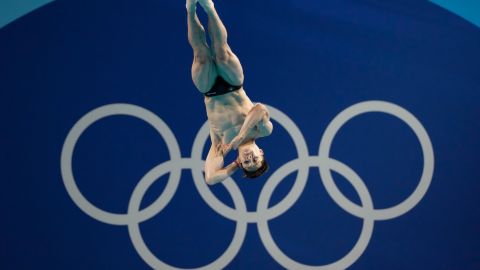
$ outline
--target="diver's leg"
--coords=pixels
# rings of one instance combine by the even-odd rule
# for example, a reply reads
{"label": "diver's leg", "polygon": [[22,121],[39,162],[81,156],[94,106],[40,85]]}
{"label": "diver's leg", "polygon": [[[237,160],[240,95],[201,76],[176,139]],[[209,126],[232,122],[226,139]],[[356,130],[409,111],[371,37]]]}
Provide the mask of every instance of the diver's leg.
{"label": "diver's leg", "polygon": [[213,85],[217,76],[217,72],[213,58],[207,44],[205,31],[198,18],[196,12],[196,0],[187,0],[186,4],[188,21],[188,39],[194,53],[194,58],[191,71],[193,81],[196,87],[203,93],[207,92]]}
{"label": "diver's leg", "polygon": [[243,70],[240,62],[236,55],[232,51],[227,42],[227,32],[225,27],[218,15],[213,3],[212,0],[198,0],[208,16],[208,29],[214,51],[214,55],[218,73],[226,80],[233,85],[242,85],[244,78]]}

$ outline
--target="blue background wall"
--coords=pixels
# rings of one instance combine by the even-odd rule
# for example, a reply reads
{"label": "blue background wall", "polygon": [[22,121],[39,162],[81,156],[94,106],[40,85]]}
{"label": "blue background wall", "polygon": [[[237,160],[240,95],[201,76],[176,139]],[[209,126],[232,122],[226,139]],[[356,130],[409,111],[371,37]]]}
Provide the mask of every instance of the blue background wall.
{"label": "blue background wall", "polygon": [[[382,100],[397,104],[416,116],[430,136],[435,156],[434,176],[426,195],[411,211],[394,219],[375,222],[373,234],[365,251],[350,269],[480,269],[479,157],[480,111],[480,28],[432,3],[421,1],[303,1],[216,1],[216,7],[229,31],[229,43],[242,62],[245,72],[245,89],[251,98],[279,109],[294,121],[306,140],[309,155],[316,157],[323,132],[334,117],[345,108],[365,100]],[[169,126],[179,143],[182,157],[190,157],[193,143],[206,118],[202,97],[194,87],[190,77],[192,54],[186,35],[186,15],[183,1],[87,1],[54,1],[0,29],[0,161],[1,180],[0,265],[1,269],[149,269],[148,263],[137,254],[125,226],[113,226],[95,220],[80,210],[67,193],[60,170],[60,156],[65,139],[76,122],[91,110],[112,103],[135,104],[153,112]],[[155,166],[170,159],[166,144],[150,125],[132,117],[116,116],[97,121],[80,138],[74,152],[73,171],[79,188],[93,205],[113,213],[126,213],[132,191],[143,176]],[[332,145],[331,156],[352,168],[362,179],[370,192],[375,208],[387,208],[400,203],[414,191],[422,172],[423,158],[418,139],[407,125],[390,114],[368,113],[353,119],[340,130]],[[139,225],[146,244],[159,259],[175,267],[194,268],[209,264],[222,254],[232,239],[236,223],[219,215],[208,206],[198,193],[189,170],[183,170],[179,186],[171,202],[159,213]],[[303,194],[287,212],[268,222],[275,242],[291,258],[304,264],[324,265],[342,258],[356,243],[362,227],[362,219],[345,212],[328,195],[316,168],[312,167]],[[265,177],[252,181],[234,176],[250,211],[255,211],[262,188],[277,169],[297,156],[293,142],[286,130],[276,122],[273,136],[260,142],[272,167]],[[281,264],[271,256],[260,239],[256,224],[251,222],[239,252],[226,269],[282,269]],[[293,171],[274,191],[270,206],[282,200],[294,184],[297,174]],[[142,208],[149,205],[165,190],[166,174],[150,188],[142,202]],[[348,198],[360,205],[360,201],[352,185],[338,174],[334,174],[337,183]],[[210,188],[226,204],[233,207],[233,200],[221,184]]]}

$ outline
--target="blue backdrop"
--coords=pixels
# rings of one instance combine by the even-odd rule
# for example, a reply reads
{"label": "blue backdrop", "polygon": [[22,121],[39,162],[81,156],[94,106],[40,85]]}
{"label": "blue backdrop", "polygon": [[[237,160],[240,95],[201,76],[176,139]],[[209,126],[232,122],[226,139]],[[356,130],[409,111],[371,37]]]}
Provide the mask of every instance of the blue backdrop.
{"label": "blue backdrop", "polygon": [[[202,161],[194,155],[202,151],[206,117],[202,95],[194,88],[190,75],[192,53],[186,37],[186,15],[184,1],[87,0],[83,1],[53,1],[0,29],[0,166],[1,176],[0,269],[162,269],[160,261],[175,268],[278,269],[328,265],[334,269],[480,269],[479,151],[480,125],[480,28],[428,1],[363,1],[313,0],[216,1],[216,6],[229,32],[229,43],[244,65],[246,91],[252,100],[268,104],[275,113],[273,135],[259,141],[272,167],[264,178],[247,181],[237,174],[224,185],[209,186],[217,201],[197,181]],[[330,160],[318,153],[320,142],[329,125],[343,110],[361,107],[367,110],[392,109],[398,114],[371,112],[355,116],[341,127],[330,146]],[[317,167],[333,170],[333,178],[341,191],[355,206],[328,188]],[[403,212],[388,212],[420,189],[425,188]],[[70,162],[68,152],[74,132],[78,135]],[[81,135],[76,129],[83,120],[92,122]],[[96,120],[81,118],[99,116],[102,112],[119,114]],[[138,214],[130,198],[138,199],[143,211]],[[336,170],[334,159],[351,169]],[[174,134],[167,141],[155,130]],[[150,171],[153,184],[149,187],[144,177]],[[405,122],[398,118],[399,112],[410,117]],[[368,209],[370,196],[374,208],[385,212]],[[148,117],[144,121],[125,113]],[[70,163],[76,187],[68,173]],[[139,242],[137,224],[145,245]],[[291,190],[299,194],[294,200]]]}

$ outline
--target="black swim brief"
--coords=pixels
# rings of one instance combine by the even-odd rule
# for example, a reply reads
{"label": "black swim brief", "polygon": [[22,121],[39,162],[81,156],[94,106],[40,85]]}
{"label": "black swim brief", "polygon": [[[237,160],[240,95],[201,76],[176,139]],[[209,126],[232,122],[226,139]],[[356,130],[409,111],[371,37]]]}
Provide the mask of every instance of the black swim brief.
{"label": "black swim brief", "polygon": [[210,97],[222,95],[231,92],[239,90],[244,85],[236,86],[232,85],[226,81],[221,76],[217,76],[217,77],[214,84],[210,90],[208,92],[204,93],[205,96]]}

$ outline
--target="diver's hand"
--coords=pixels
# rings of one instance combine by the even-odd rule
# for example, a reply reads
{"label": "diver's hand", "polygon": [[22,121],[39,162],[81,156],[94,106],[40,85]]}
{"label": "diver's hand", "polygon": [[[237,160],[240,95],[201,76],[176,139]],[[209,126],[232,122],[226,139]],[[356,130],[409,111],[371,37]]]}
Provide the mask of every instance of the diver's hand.
{"label": "diver's hand", "polygon": [[224,145],[222,144],[217,144],[215,150],[216,156],[223,156],[224,154]]}
{"label": "diver's hand", "polygon": [[232,149],[232,145],[230,144],[222,144],[222,151],[224,156],[226,156]]}
{"label": "diver's hand", "polygon": [[225,156],[230,152],[232,148],[231,144],[218,144],[216,147],[216,155],[219,156]]}

